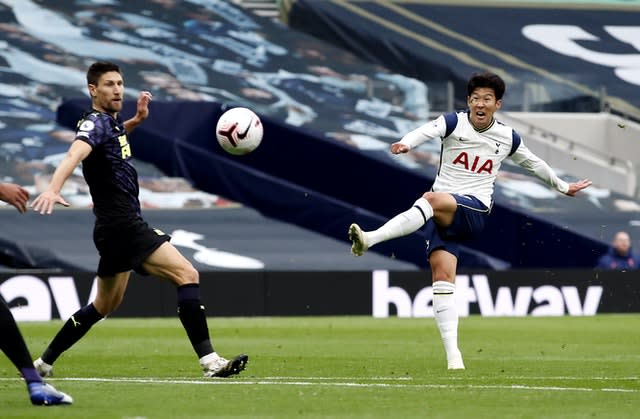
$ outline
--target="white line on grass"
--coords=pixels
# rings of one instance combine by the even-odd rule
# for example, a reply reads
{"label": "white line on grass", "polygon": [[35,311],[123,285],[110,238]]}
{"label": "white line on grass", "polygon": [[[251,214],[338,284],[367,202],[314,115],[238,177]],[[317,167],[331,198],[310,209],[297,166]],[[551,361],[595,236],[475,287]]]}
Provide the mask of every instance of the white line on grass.
{"label": "white line on grass", "polygon": [[[499,379],[518,380],[582,380],[605,381],[633,381],[640,380],[640,377],[636,376],[618,377],[611,377],[597,376],[591,377],[569,376],[505,376],[500,376]],[[495,379],[495,376],[475,376],[473,379],[485,380],[486,379]],[[469,377],[462,376],[456,377],[447,377],[453,380],[469,380]]]}
{"label": "white line on grass", "polygon": [[623,393],[639,393],[640,389],[610,388],[595,388],[548,386],[511,385],[495,385],[487,384],[483,385],[465,384],[418,384],[396,383],[369,383],[346,381],[336,382],[316,381],[292,377],[291,380],[267,380],[263,379],[255,380],[214,379],[206,380],[200,380],[152,378],[90,378],[72,377],[68,378],[59,378],[55,380],[86,382],[105,382],[155,384],[185,384],[208,385],[266,385],[344,387],[385,388],[464,389],[509,390],[552,391],[598,392],[596,391]]}
{"label": "white line on grass", "polygon": [[318,377],[314,376],[306,377],[282,376],[269,376],[265,377],[262,377],[262,379],[267,380],[309,380],[313,381],[317,380],[324,381],[346,380],[361,381],[409,381],[413,380],[413,377],[348,377]]}

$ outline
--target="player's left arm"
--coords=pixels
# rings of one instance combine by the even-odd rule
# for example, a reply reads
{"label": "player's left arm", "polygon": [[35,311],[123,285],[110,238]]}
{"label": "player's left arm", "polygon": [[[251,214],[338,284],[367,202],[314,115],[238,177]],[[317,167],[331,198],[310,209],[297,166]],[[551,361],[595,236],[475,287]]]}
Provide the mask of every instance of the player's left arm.
{"label": "player's left arm", "polygon": [[133,117],[129,119],[124,122],[125,131],[129,133],[139,125],[146,120],[149,114],[149,104],[152,99],[152,94],[147,91],[141,91],[138,98],[137,102],[136,113]]}
{"label": "player's left arm", "polygon": [[587,179],[583,179],[577,182],[569,183],[569,189],[566,193],[566,195],[571,196],[575,196],[577,192],[578,192],[592,185],[592,181],[591,181]]}
{"label": "player's left arm", "polygon": [[576,193],[590,186],[592,183],[589,179],[584,179],[577,182],[569,183],[559,178],[553,170],[548,164],[533,153],[522,143],[521,143],[516,151],[512,156],[513,161],[549,185],[555,188],[560,192],[569,196],[575,196]]}

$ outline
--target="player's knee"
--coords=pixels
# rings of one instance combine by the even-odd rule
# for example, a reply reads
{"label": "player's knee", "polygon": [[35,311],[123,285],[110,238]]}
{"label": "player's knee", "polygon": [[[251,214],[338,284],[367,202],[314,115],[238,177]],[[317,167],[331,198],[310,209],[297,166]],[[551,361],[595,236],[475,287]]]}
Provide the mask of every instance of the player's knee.
{"label": "player's knee", "polygon": [[113,313],[119,306],[123,299],[123,295],[118,296],[111,296],[108,298],[97,298],[93,303],[95,308],[98,313],[104,317],[106,317]]}
{"label": "player's knee", "polygon": [[429,260],[431,268],[433,281],[440,281],[455,282],[457,258],[446,251],[436,250],[431,255]]}
{"label": "player's knee", "polygon": [[453,270],[445,268],[436,268],[432,270],[432,282],[440,281],[444,281],[448,282],[455,283],[455,269]]}
{"label": "player's knee", "polygon": [[199,283],[199,272],[190,264],[189,264],[183,268],[182,280],[186,283],[188,284],[192,283],[196,284]]}
{"label": "player's knee", "polygon": [[438,196],[436,193],[432,192],[425,192],[422,196],[422,198],[426,200],[430,205],[432,207],[438,206],[437,205]]}
{"label": "player's knee", "polygon": [[425,199],[431,204],[437,204],[440,202],[448,200],[451,196],[451,194],[442,192],[438,192],[428,191],[430,192],[426,192],[421,196]]}

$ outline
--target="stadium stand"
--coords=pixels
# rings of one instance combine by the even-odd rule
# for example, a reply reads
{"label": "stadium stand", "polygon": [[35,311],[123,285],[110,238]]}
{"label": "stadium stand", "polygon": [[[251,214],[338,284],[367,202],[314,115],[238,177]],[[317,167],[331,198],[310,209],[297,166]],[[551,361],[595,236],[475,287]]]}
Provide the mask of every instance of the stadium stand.
{"label": "stadium stand", "polygon": [[[621,69],[634,66],[625,60],[634,59],[634,38],[626,25],[637,21],[640,3],[636,1],[546,2],[521,0],[479,3],[460,0],[452,2],[433,1],[413,2],[342,2],[301,0],[280,2],[281,14],[290,26],[349,50],[363,59],[385,65],[391,69],[417,78],[432,86],[442,78],[454,80],[456,98],[434,98],[452,93],[443,89],[430,89],[432,102],[464,104],[464,83],[471,71],[487,67],[503,75],[509,86],[501,117],[527,136],[528,143],[552,164],[580,177],[588,176],[597,184],[622,194],[637,197],[638,169],[632,153],[613,153],[608,143],[621,137],[619,131],[605,137],[585,131],[580,134],[564,131],[563,136],[548,130],[544,111],[565,112],[601,112],[640,120],[639,103],[632,87],[638,84],[633,72]],[[483,30],[484,22],[500,22],[500,32]],[[517,115],[521,111],[535,111],[536,126],[523,115]],[[581,40],[595,41],[583,46]],[[632,121],[623,121],[623,125],[630,126]],[[606,57],[598,51],[611,52]],[[606,128],[600,123],[597,132]],[[574,125],[567,119],[567,127]]]}
{"label": "stadium stand", "polygon": [[245,9],[250,11],[258,16],[269,18],[275,20],[279,20],[279,8],[276,0],[232,0],[233,3]]}
{"label": "stadium stand", "polygon": [[[387,145],[432,114],[430,84],[367,62],[307,35],[289,29],[267,17],[256,16],[231,3],[212,0],[150,5],[146,2],[126,2],[115,8],[88,1],[81,4],[64,1],[43,5],[28,0],[0,2],[0,14],[6,23],[0,56],[6,64],[0,80],[6,88],[0,95],[4,123],[11,128],[2,133],[3,178],[27,185],[36,192],[65,148],[80,111],[87,106],[83,76],[86,64],[96,58],[122,62],[130,99],[139,88],[154,91],[151,119],[133,134],[134,154],[141,162],[152,163],[142,174],[182,177],[198,190],[241,203],[258,211],[267,225],[273,220],[279,228],[307,232],[305,239],[315,241],[313,256],[322,261],[324,245],[335,244],[347,255],[346,227],[352,220],[373,226],[415,200],[415,195],[428,186],[436,170],[438,144],[426,145],[407,159],[392,158]],[[507,267],[588,267],[607,246],[610,228],[629,225],[631,199],[606,188],[595,188],[579,199],[565,199],[511,167],[498,181],[493,215],[485,240],[471,243],[463,251],[460,266],[499,269]],[[265,125],[265,141],[255,153],[238,159],[223,153],[215,143],[213,126],[223,110],[236,105],[249,106],[259,113]],[[345,262],[344,269],[363,269],[392,265],[407,270],[425,266],[420,233],[379,247],[380,259],[367,259],[356,267]],[[214,211],[193,211],[181,218],[180,230],[209,223]],[[261,240],[270,251],[277,247],[286,257],[288,235],[276,243]],[[79,205],[89,206],[80,182],[73,191]],[[217,206],[221,203],[211,197],[208,205]],[[58,108],[60,97],[68,98]],[[390,185],[403,184],[401,191]],[[132,110],[128,101],[124,113]]]}
{"label": "stadium stand", "polygon": [[[263,271],[315,271],[326,270],[328,265],[339,271],[361,271],[376,268],[403,271],[416,271],[416,265],[375,254],[368,260],[350,257],[348,244],[293,225],[268,218],[247,207],[230,206],[225,208],[209,209],[190,208],[170,209],[146,209],[145,218],[172,236],[172,242],[201,271]],[[58,271],[94,271],[99,260],[91,238],[93,218],[91,211],[84,209],[59,209],[51,218],[32,213],[21,215],[13,210],[0,210],[3,228],[0,234],[0,271],[7,269]]]}
{"label": "stadium stand", "polygon": [[[589,178],[598,185],[627,196],[636,197],[638,184],[638,161],[631,152],[634,147],[633,142],[629,142],[630,149],[625,153],[615,153],[612,147],[617,140],[623,140],[615,135],[611,136],[589,133],[577,135],[575,126],[579,126],[579,122],[570,122],[572,116],[562,113],[562,124],[574,128],[570,130],[564,129],[565,136],[548,129],[550,115],[537,125],[532,122],[539,119],[532,116],[540,113],[506,113],[502,112],[499,116],[501,121],[510,125],[525,137],[528,147],[552,166],[563,168],[571,174],[581,178]],[[588,140],[599,138],[605,143],[600,146],[592,140],[591,145]],[[586,115],[581,112],[574,115]],[[607,115],[602,112],[596,115]],[[632,124],[632,120],[625,123]]]}
{"label": "stadium stand", "polygon": [[282,15],[289,26],[346,49],[369,62],[379,63],[394,71],[425,81],[453,80],[456,87],[456,106],[464,106],[466,80],[471,73],[480,69],[491,69],[503,75],[509,86],[509,98],[503,110],[596,112],[608,107],[640,118],[640,100],[630,87],[638,84],[636,68],[637,48],[636,26],[640,12],[638,1],[607,1],[571,2],[514,0],[497,2],[441,1],[435,0],[386,2],[364,1],[351,2],[323,0],[283,0],[281,4]]}

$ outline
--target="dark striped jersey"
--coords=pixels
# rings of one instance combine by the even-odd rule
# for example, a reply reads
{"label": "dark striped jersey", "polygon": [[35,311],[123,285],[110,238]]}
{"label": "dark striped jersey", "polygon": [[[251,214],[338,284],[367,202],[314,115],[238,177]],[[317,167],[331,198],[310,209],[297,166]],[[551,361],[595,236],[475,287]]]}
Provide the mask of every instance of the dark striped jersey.
{"label": "dark striped jersey", "polygon": [[84,141],[92,147],[91,153],[84,159],[82,167],[83,173],[90,190],[97,222],[109,224],[139,217],[141,213],[139,199],[138,173],[129,161],[132,155],[122,119],[119,114],[115,119],[109,114],[91,109],[83,115],[77,126],[76,139]]}

